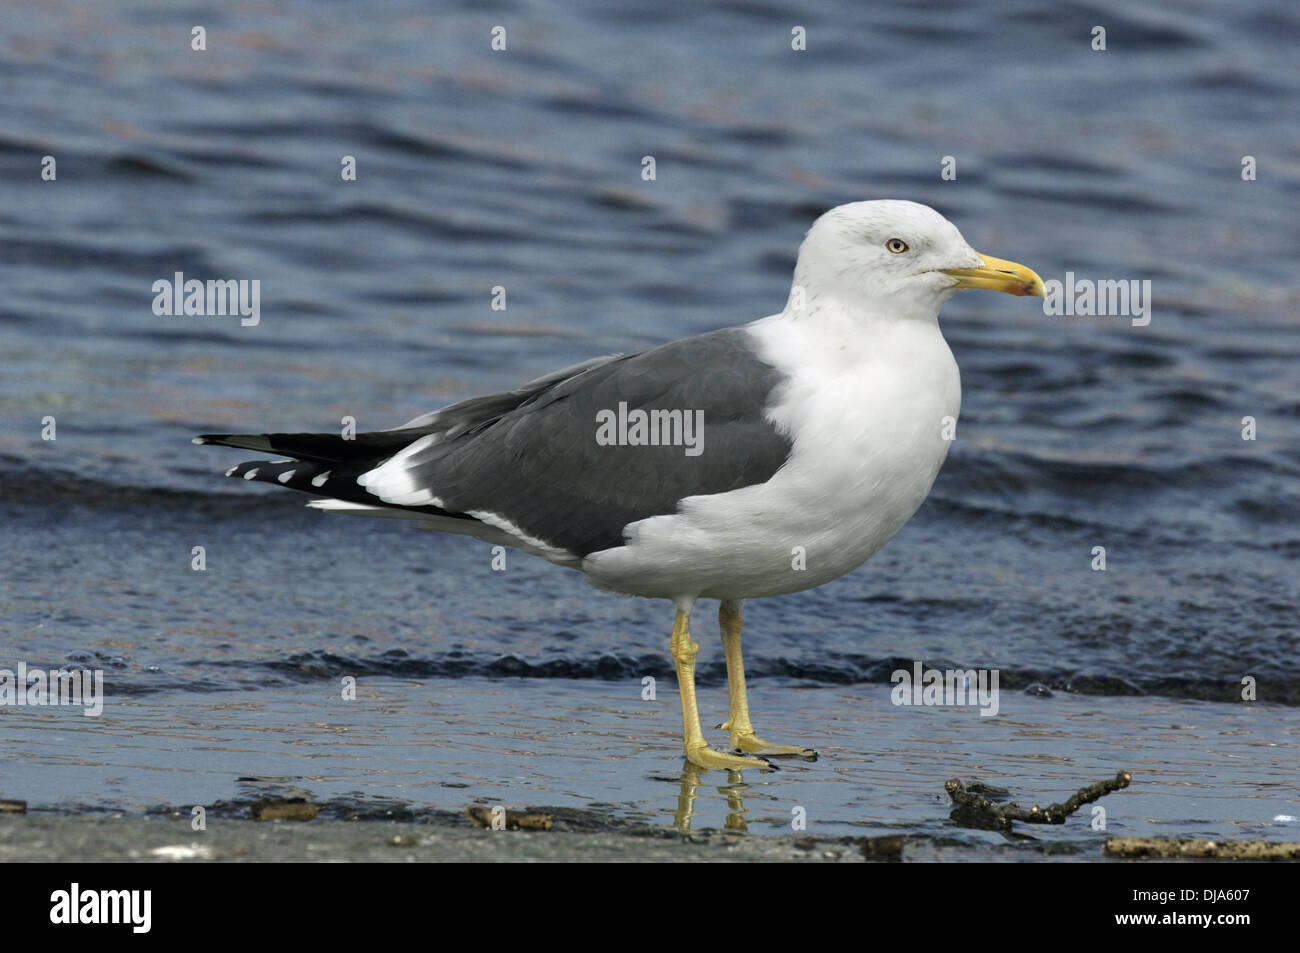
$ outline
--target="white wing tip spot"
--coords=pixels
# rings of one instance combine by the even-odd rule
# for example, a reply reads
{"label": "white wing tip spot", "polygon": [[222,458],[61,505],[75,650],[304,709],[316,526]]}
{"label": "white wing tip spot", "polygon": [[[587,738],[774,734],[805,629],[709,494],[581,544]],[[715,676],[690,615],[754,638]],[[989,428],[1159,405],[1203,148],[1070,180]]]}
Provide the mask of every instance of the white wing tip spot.
{"label": "white wing tip spot", "polygon": [[280,474],[276,479],[283,484],[287,484],[297,470],[289,470]]}
{"label": "white wing tip spot", "polygon": [[246,472],[242,477],[246,480],[254,480],[258,472],[258,468],[253,468]]}
{"label": "white wing tip spot", "polygon": [[322,487],[328,479],[332,471],[326,471],[310,479],[311,484],[316,487]]}

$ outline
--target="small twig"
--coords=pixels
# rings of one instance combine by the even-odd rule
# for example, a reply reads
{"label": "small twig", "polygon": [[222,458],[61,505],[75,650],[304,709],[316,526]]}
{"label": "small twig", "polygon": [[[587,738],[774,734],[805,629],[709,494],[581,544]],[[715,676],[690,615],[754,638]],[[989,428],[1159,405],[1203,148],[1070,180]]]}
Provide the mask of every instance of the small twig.
{"label": "small twig", "polygon": [[980,785],[973,783],[969,792],[958,778],[950,779],[945,784],[946,791],[957,806],[952,813],[952,819],[965,825],[987,829],[1010,830],[1013,821],[1048,824],[1061,824],[1081,806],[1098,800],[1107,794],[1127,787],[1132,779],[1130,772],[1120,771],[1113,780],[1105,780],[1082,788],[1064,802],[1041,808],[1037,805],[1027,810],[1013,802],[1000,806],[987,798],[979,797],[976,791],[986,789]]}

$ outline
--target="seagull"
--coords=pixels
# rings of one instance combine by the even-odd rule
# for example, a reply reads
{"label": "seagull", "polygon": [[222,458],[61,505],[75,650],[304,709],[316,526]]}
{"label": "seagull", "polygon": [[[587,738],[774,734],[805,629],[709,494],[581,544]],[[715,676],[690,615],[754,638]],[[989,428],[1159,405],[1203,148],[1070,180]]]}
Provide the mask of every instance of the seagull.
{"label": "seagull", "polygon": [[[508,546],[582,572],[597,590],[671,601],[677,610],[669,644],[678,679],[686,761],[703,769],[774,769],[773,757],[817,758],[813,748],[770,743],[757,736],[749,712],[741,645],[743,601],[812,589],[858,568],[898,532],[924,501],[948,452],[960,406],[959,370],[937,322],[941,305],[960,289],[987,289],[1043,297],[1042,279],[1023,265],[976,253],[948,220],[926,205],[880,199],[836,206],[815,220],[801,244],[785,308],[748,324],[705,333],[635,353],[595,358],[540,377],[511,391],[476,397],[427,413],[396,429],[356,434],[316,433],[208,434],[193,441],[268,453],[290,459],[240,463],[225,475],[316,494],[307,505],[328,512],[412,519],[422,527]],[[729,688],[729,751],[710,747],[701,728],[694,681],[697,646],[689,622],[698,599],[717,600]]]}

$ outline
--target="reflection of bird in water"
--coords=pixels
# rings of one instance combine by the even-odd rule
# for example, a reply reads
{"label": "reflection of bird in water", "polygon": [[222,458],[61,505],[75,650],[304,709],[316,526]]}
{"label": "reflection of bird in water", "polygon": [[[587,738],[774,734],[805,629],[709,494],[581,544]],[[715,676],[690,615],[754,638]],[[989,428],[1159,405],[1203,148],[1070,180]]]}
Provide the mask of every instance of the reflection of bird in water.
{"label": "reflection of bird in water", "polygon": [[[594,359],[540,378],[513,391],[471,399],[424,415],[397,429],[343,437],[316,433],[206,435],[195,441],[276,453],[293,459],[240,463],[226,475],[279,484],[321,496],[308,505],[327,511],[414,519],[425,527],[515,547],[583,572],[597,589],[671,600],[677,611],[670,644],[679,679],[687,760],[707,768],[771,767],[763,756],[817,756],[811,749],[769,743],[756,735],[748,710],[741,649],[742,600],[796,592],[824,584],[858,567],[899,530],[925,499],[947,453],[960,403],[959,371],[937,325],[938,308],[959,288],[985,288],[1041,296],[1043,283],[1029,268],[976,254],[952,225],[932,209],[911,202],[877,201],[838,206],[816,220],[801,246],[789,299],[783,311],[741,327],[714,331],[635,354]],[[693,684],[696,653],[688,623],[700,598],[717,598],[730,689],[729,752],[709,747],[702,732]]]}
{"label": "reflection of bird in water", "polygon": [[[674,827],[680,832],[689,832],[692,828],[692,819],[696,816],[695,805],[701,780],[702,768],[688,761],[683,771],[677,809],[674,813]],[[738,770],[732,769],[727,771],[728,783],[715,789],[727,799],[727,813],[724,823],[724,830],[748,833],[743,793],[749,786],[743,783],[742,776]]]}

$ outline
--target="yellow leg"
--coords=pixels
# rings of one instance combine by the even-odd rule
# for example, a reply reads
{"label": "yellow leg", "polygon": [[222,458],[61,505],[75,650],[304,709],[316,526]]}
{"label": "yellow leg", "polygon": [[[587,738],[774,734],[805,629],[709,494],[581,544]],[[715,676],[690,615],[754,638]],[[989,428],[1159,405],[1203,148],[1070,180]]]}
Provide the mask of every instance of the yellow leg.
{"label": "yellow leg", "polygon": [[743,622],[740,604],[723,600],[719,610],[719,620],[727,666],[730,700],[729,718],[720,727],[729,731],[731,748],[753,754],[770,755],[790,755],[816,761],[818,754],[814,749],[795,746],[771,744],[756,736],[750,720],[741,647],[741,633]]}
{"label": "yellow leg", "polygon": [[691,638],[689,630],[689,614],[678,609],[670,646],[670,650],[675,662],[683,713],[685,755],[688,761],[701,767],[737,770],[747,768],[773,768],[769,763],[759,758],[726,753],[709,748],[704,738],[700,724],[694,684],[694,665],[699,646]]}

